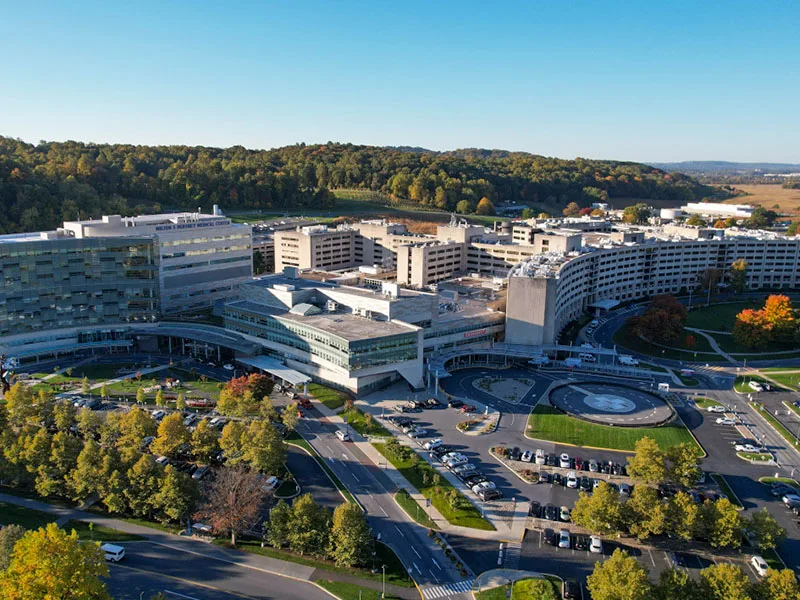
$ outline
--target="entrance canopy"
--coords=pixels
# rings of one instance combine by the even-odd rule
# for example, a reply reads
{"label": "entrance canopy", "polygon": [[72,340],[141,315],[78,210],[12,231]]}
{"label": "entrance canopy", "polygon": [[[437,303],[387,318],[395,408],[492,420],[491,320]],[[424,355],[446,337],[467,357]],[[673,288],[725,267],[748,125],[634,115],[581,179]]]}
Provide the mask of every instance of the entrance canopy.
{"label": "entrance canopy", "polygon": [[588,306],[592,308],[596,308],[604,310],[610,310],[614,308],[621,303],[617,300],[611,299],[604,299],[589,304]]}
{"label": "entrance canopy", "polygon": [[250,358],[238,358],[237,362],[268,372],[275,377],[287,382],[295,386],[306,384],[311,382],[311,378],[304,374],[292,369],[275,359],[264,356],[258,356]]}

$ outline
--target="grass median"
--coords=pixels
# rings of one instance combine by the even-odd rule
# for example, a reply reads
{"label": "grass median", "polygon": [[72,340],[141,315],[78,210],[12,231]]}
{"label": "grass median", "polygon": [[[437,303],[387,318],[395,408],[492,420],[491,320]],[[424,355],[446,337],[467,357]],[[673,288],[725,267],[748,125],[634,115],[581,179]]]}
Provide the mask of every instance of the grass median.
{"label": "grass median", "polygon": [[798,438],[793,434],[774,416],[767,409],[763,409],[763,405],[759,407],[754,407],[757,413],[769,423],[790,445],[797,446],[798,442]]}
{"label": "grass median", "polygon": [[713,480],[720,488],[723,493],[734,506],[739,510],[743,510],[744,508],[741,502],[728,483],[723,475],[717,473],[713,473],[710,475]]}
{"label": "grass median", "polygon": [[324,579],[320,579],[313,582],[322,587],[334,596],[342,600],[379,600],[382,598],[399,600],[400,598],[389,593],[383,596],[380,590],[362,587],[351,583]]}
{"label": "grass median", "polygon": [[0,525],[7,525],[16,524],[28,529],[37,529],[57,520],[57,515],[8,503],[0,502]]}
{"label": "grass median", "polygon": [[69,533],[72,529],[76,531],[80,539],[85,540],[92,540],[100,542],[121,542],[138,541],[146,539],[145,537],[135,534],[123,532],[118,530],[101,525],[93,524],[90,528],[90,523],[85,521],[75,520],[69,520],[62,528]]}
{"label": "grass median", "polygon": [[387,437],[391,436],[390,432],[384,427],[371,415],[367,414],[356,408],[340,413],[340,415],[346,420],[347,424],[364,437],[371,436]]}
{"label": "grass median", "polygon": [[616,427],[592,423],[570,416],[550,406],[537,405],[529,417],[527,436],[536,439],[573,445],[634,452],[636,442],[644,436],[653,438],[663,450],[679,444],[686,443],[696,448],[696,453],[700,457],[706,454],[685,426],[679,421],[656,427]]}
{"label": "grass median", "polygon": [[419,524],[427,528],[438,530],[439,526],[433,520],[429,518],[425,508],[421,507],[419,503],[415,501],[405,489],[400,489],[395,493],[394,498],[398,504],[410,518]]}
{"label": "grass median", "polygon": [[494,526],[482,516],[479,510],[460,492],[446,479],[439,474],[433,467],[423,460],[411,449],[398,444],[374,443],[374,447],[389,460],[402,475],[431,502],[434,507],[453,525],[483,530],[495,530]]}
{"label": "grass median", "polygon": [[720,402],[707,397],[693,397],[692,399],[698,409],[705,410],[711,407],[716,406],[725,406]]}
{"label": "grass median", "polygon": [[513,588],[507,583],[501,586],[492,588],[485,591],[473,593],[475,600],[506,600],[511,597],[520,599],[551,600],[561,599],[560,585],[560,581],[554,577],[548,577],[546,578],[535,578],[521,579],[513,583]]}

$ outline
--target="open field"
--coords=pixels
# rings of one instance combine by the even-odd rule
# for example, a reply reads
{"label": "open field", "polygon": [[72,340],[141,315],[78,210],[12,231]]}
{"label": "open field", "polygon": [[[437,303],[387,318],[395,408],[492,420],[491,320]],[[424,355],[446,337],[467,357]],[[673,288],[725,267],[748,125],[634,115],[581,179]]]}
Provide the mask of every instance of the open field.
{"label": "open field", "polygon": [[[559,599],[562,597],[560,591],[560,583],[556,578],[551,576],[553,579],[522,579],[513,583],[513,591],[508,583],[507,584],[474,594],[475,600],[506,600],[511,597],[526,600],[540,600]],[[547,585],[542,586],[541,581],[547,582]]]}
{"label": "open field", "polygon": [[711,406],[721,406],[723,405],[719,402],[706,397],[694,397],[693,400],[698,409],[705,410]]}
{"label": "open field", "polygon": [[57,519],[57,515],[6,503],[0,503],[0,525],[7,525],[16,524],[29,529],[37,529]]}
{"label": "open field", "polygon": [[613,341],[616,345],[634,352],[661,358],[686,361],[699,360],[706,362],[711,362],[723,360],[720,356],[713,354],[695,354],[703,352],[713,352],[709,342],[702,336],[686,331],[687,335],[691,334],[695,337],[696,343],[695,347],[691,350],[685,347],[685,339],[675,342],[676,348],[665,348],[652,344],[641,338],[629,334],[629,328],[626,323],[613,334]]}
{"label": "open field", "polygon": [[682,423],[673,423],[656,427],[616,427],[590,423],[565,414],[550,406],[538,405],[530,415],[526,435],[531,438],[573,445],[634,452],[636,441],[646,436],[653,438],[663,450],[678,444],[687,443],[695,447],[699,457],[705,453]]}
{"label": "open field", "polygon": [[[762,185],[735,185],[736,189],[746,193],[746,195],[736,197],[725,201],[725,203],[734,204],[759,204],[767,209],[776,210],[783,212],[795,214],[800,213],[800,189],[786,189],[782,188],[781,184],[764,184]],[[777,210],[774,205],[778,205]]]}
{"label": "open field", "polygon": [[343,406],[345,402],[350,396],[344,392],[316,383],[309,383],[308,388],[309,394],[324,404],[328,409],[335,410]]}
{"label": "open field", "polygon": [[315,583],[326,589],[331,594],[341,600],[378,600],[382,598],[393,599],[397,597],[388,592],[384,597],[380,591],[355,585],[355,584],[324,579],[315,580]]}
{"label": "open field", "polygon": [[740,302],[725,304],[718,304],[700,308],[695,308],[689,312],[686,324],[689,327],[712,331],[731,332],[738,313],[747,308],[752,308],[757,309],[763,306],[763,300],[755,300],[751,302]]}

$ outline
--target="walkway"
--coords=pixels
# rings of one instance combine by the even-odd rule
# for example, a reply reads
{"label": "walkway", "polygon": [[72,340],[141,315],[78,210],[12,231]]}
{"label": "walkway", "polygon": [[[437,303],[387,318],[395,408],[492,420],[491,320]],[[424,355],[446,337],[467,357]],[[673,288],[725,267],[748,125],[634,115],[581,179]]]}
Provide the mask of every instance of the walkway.
{"label": "walkway", "polygon": [[692,331],[702,336],[707,339],[713,350],[732,364],[736,366],[740,366],[740,362],[734,358],[729,354],[721,349],[716,340],[713,336],[700,329],[694,328],[686,327],[687,330]]}

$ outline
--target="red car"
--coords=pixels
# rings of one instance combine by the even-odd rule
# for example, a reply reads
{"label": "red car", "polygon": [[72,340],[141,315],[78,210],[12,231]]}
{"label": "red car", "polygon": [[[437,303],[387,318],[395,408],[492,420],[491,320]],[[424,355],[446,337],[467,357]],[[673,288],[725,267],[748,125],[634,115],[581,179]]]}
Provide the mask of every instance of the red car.
{"label": "red car", "polygon": [[473,405],[467,404],[461,408],[461,412],[464,413],[474,412],[477,408]]}
{"label": "red car", "polygon": [[306,409],[310,409],[312,408],[312,404],[310,400],[306,398],[301,398],[298,402],[299,406]]}

